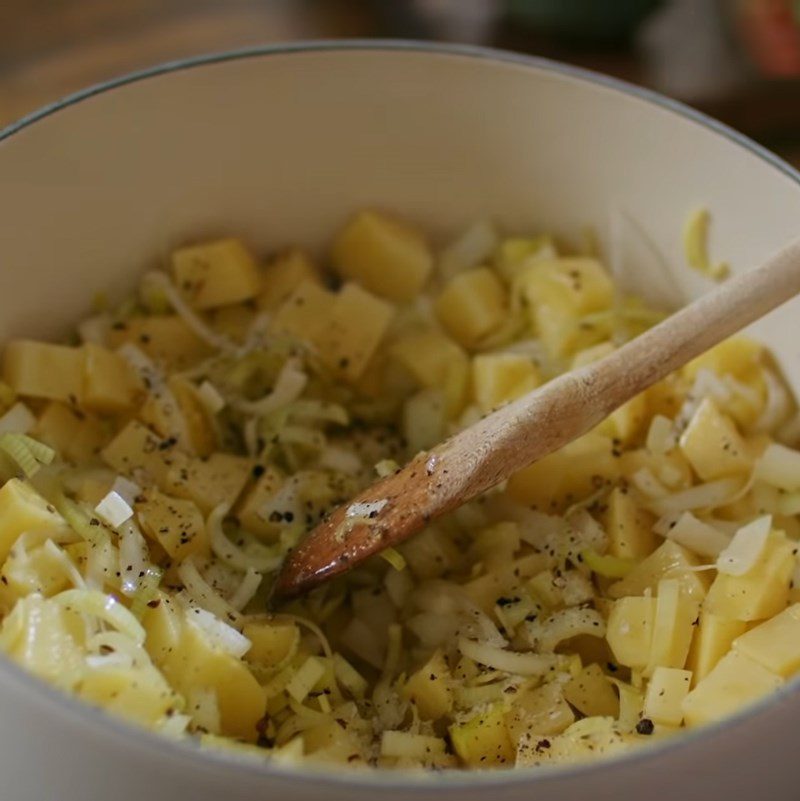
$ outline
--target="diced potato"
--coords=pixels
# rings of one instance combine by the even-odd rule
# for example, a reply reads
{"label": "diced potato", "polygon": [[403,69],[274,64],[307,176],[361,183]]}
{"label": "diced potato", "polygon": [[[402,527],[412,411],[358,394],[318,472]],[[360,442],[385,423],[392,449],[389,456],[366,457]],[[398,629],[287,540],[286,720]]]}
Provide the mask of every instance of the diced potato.
{"label": "diced potato", "polygon": [[449,338],[437,332],[427,331],[407,335],[397,340],[391,347],[391,355],[402,364],[423,387],[442,391],[447,401],[448,412],[452,416],[458,414],[463,408],[466,397],[469,374],[469,361],[465,352]]}
{"label": "diced potato", "polygon": [[686,726],[697,726],[707,724],[728,716],[763,696],[776,690],[783,684],[783,679],[743,654],[734,650],[723,657],[713,669],[688,695],[681,704]]}
{"label": "diced potato", "polygon": [[769,534],[766,546],[752,569],[740,577],[718,572],[704,603],[705,610],[725,618],[747,621],[766,619],[781,612],[788,603],[790,583],[796,560],[794,553],[796,545],[787,539],[782,532],[773,531]]}
{"label": "diced potato", "polygon": [[161,545],[170,557],[179,562],[193,554],[204,554],[209,552],[209,542],[203,517],[196,505],[190,501],[169,497],[153,489],[148,489],[143,492],[143,498],[135,503],[136,516],[144,534]]}
{"label": "diced potato", "polygon": [[188,461],[186,455],[176,450],[171,440],[163,440],[147,427],[138,421],[130,421],[100,453],[104,461],[121,474],[131,477],[138,483],[154,483],[163,489],[168,486],[168,476],[172,467],[185,468]]}
{"label": "diced potato", "polygon": [[338,234],[332,246],[331,255],[334,268],[344,279],[359,282],[365,289],[394,301],[409,301],[416,297],[428,279],[433,266],[433,258],[429,247],[422,235],[411,226],[373,211],[362,211],[352,218]]}
{"label": "diced potato", "polygon": [[319,343],[320,356],[334,373],[352,382],[357,381],[364,371],[384,336],[394,313],[392,306],[352,282],[343,286],[337,294],[330,309],[327,324]]}
{"label": "diced potato", "polygon": [[176,249],[172,255],[172,270],[175,284],[186,299],[194,308],[204,310],[237,303],[254,298],[261,290],[261,277],[256,260],[239,239],[228,238]]}
{"label": "diced potato", "polygon": [[636,743],[636,737],[621,730],[612,717],[588,717],[577,721],[561,734],[546,738],[536,735],[522,739],[517,754],[517,767],[544,764],[572,764],[595,760],[601,756],[609,756],[626,751]]}
{"label": "diced potato", "polygon": [[443,655],[440,651],[436,651],[426,663],[417,671],[410,676],[403,688],[403,695],[414,703],[420,716],[424,720],[436,720],[451,713],[453,702],[451,682],[452,676]]}
{"label": "diced potato", "polygon": [[558,255],[551,237],[547,235],[540,235],[531,238],[515,237],[510,237],[503,240],[497,250],[495,262],[495,267],[500,276],[510,284],[516,276],[538,261],[555,259]]}
{"label": "diced potato", "polygon": [[720,660],[730,649],[735,639],[745,632],[747,624],[743,621],[727,619],[703,610],[700,615],[699,622],[695,632],[687,661],[687,667],[692,671],[693,681],[697,683],[707,676]]}
{"label": "diced potato", "polygon": [[692,671],[665,667],[657,667],[649,681],[642,712],[643,716],[658,724],[669,726],[680,726],[683,719],[683,713],[682,704],[689,692],[692,678]]}
{"label": "diced potato", "polygon": [[585,716],[609,716],[615,718],[619,715],[619,700],[613,686],[598,664],[590,664],[583,668],[580,673],[569,681],[564,687],[563,693],[565,700]]}
{"label": "diced potato", "polygon": [[210,322],[212,328],[218,333],[237,343],[243,343],[247,336],[256,318],[257,310],[253,308],[251,303],[245,303],[219,307],[212,312]]}
{"label": "diced potato", "polygon": [[628,667],[641,670],[645,668],[649,662],[650,658],[656,612],[656,599],[651,597],[624,597],[614,602],[608,618],[606,638],[617,662]]}
{"label": "diced potato", "polygon": [[607,339],[613,332],[612,319],[589,321],[583,321],[565,306],[543,303],[529,308],[531,323],[552,359],[565,359],[579,351],[586,349]]}
{"label": "diced potato", "polygon": [[306,341],[316,347],[324,344],[331,311],[335,300],[334,293],[320,286],[318,282],[311,280],[305,280],[297,286],[291,294],[276,310],[270,322],[270,329],[273,334],[284,335]]}
{"label": "diced potato", "polygon": [[779,614],[737,637],[732,644],[735,650],[780,676],[787,678],[800,670],[800,604],[795,604]]}
{"label": "diced potato", "polygon": [[[183,628],[179,643],[162,664],[162,672],[179,693],[185,697],[190,697],[200,691],[211,691],[215,693],[219,709],[222,734],[253,742],[258,738],[257,725],[265,713],[266,699],[264,691],[242,661],[213,647],[199,628],[189,619]],[[191,714],[191,708],[186,711]]]}
{"label": "diced potato", "polygon": [[610,438],[591,432],[561,449],[513,475],[507,484],[507,493],[513,500],[533,506],[542,511],[548,512],[559,511],[574,501],[584,498],[617,478],[619,474],[619,464],[613,454],[614,446]]}
{"label": "diced potato", "polygon": [[628,444],[635,440],[640,432],[648,414],[647,402],[645,394],[640,394],[631,399],[616,410],[598,426],[598,431],[618,440],[624,444]]}
{"label": "diced potato", "polygon": [[752,374],[752,369],[760,363],[764,350],[763,345],[746,337],[737,335],[726,340],[690,362],[682,370],[683,374],[692,381],[702,369],[708,370],[720,376],[729,374],[741,380],[746,379]]}
{"label": "diced potato", "polygon": [[561,684],[557,682],[550,682],[537,688],[527,690],[516,695],[511,708],[505,717],[506,726],[513,742],[517,745],[524,734],[548,735],[557,734],[563,731],[575,721],[575,714],[565,698]]}
{"label": "diced potato", "polygon": [[708,587],[708,580],[705,573],[691,570],[700,564],[698,558],[685,548],[667,539],[651,554],[642,561],[624,578],[609,588],[608,595],[613,598],[619,598],[630,595],[642,595],[647,590],[657,592],[659,582],[663,579],[679,579],[684,594],[693,599],[701,600],[705,597]]}
{"label": "diced potato", "polygon": [[502,704],[498,703],[485,711],[478,714],[463,723],[452,725],[449,729],[451,740],[457,755],[470,767],[486,768],[511,764],[515,757],[515,750],[505,724],[505,713]]}
{"label": "diced potato", "polygon": [[61,402],[53,401],[47,405],[38,420],[33,433],[34,437],[53,448],[67,461],[77,464],[83,464],[95,460],[108,440],[110,432],[106,424],[92,415],[81,412]]}
{"label": "diced potato", "polygon": [[0,572],[3,591],[13,595],[14,599],[36,593],[48,598],[66,588],[69,583],[69,579],[64,570],[61,562],[53,552],[43,545],[18,554],[12,549]]}
{"label": "diced potato", "polygon": [[613,285],[604,267],[594,259],[582,257],[568,257],[534,263],[516,278],[523,294],[531,307],[545,305],[565,310],[576,316],[609,308],[613,300]]}
{"label": "diced potato", "polygon": [[139,381],[123,358],[108,349],[88,342],[81,348],[83,356],[83,381],[81,393],[81,405],[86,409],[100,413],[114,414],[129,411],[134,405],[141,387]]}
{"label": "diced potato", "polygon": [[206,457],[212,454],[217,446],[217,438],[215,429],[206,407],[200,399],[195,384],[179,376],[171,376],[168,382],[168,386],[179,408],[191,452],[201,457]]}
{"label": "diced potato", "polygon": [[[20,599],[10,615],[3,620],[0,632],[3,636],[5,655],[12,661],[20,665],[36,676],[61,689],[73,691],[85,672],[85,656],[74,635],[68,613],[60,603],[34,595]],[[13,639],[9,637],[8,628],[14,624],[16,616],[21,616],[20,636]]]}
{"label": "diced potato", "polygon": [[181,701],[171,689],[159,672],[151,667],[147,668],[104,667],[88,673],[81,684],[77,694],[87,703],[98,706],[109,712],[141,725],[151,727],[155,725],[170,711],[174,711]]}
{"label": "diced potato", "polygon": [[261,291],[256,300],[258,308],[263,310],[272,311],[282,305],[300,284],[308,280],[313,282],[320,283],[319,274],[308,253],[300,248],[291,248],[279,254],[266,265],[263,273]]}
{"label": "diced potato", "polygon": [[680,579],[662,579],[658,585],[656,607],[650,656],[644,674],[650,677],[657,667],[676,668],[683,668],[686,662],[694,630],[694,623],[700,611],[700,601],[683,593]]}
{"label": "diced potato", "polygon": [[442,529],[432,526],[427,528],[419,537],[415,537],[402,544],[399,549],[406,561],[411,572],[415,578],[422,580],[439,577],[453,565],[458,563],[460,556],[459,552],[452,541]]}
{"label": "diced potato", "polygon": [[281,531],[281,526],[263,518],[260,512],[271,499],[284,483],[284,478],[280,472],[272,466],[266,466],[263,472],[241,501],[236,514],[240,523],[244,529],[268,541],[276,539]]}
{"label": "diced potato", "polygon": [[658,540],[651,528],[655,521],[652,515],[645,510],[638,507],[632,495],[617,486],[609,495],[603,521],[608,539],[608,551],[613,556],[626,559],[640,559],[649,555],[655,550]]}
{"label": "diced potato", "polygon": [[503,569],[497,569],[469,581],[462,585],[463,592],[487,614],[493,614],[499,598],[508,598],[513,588],[524,582],[526,578],[537,577],[544,572],[538,584],[532,580],[526,586],[537,599],[542,585],[552,589],[553,594],[561,600],[560,588],[556,588],[552,581],[554,577],[552,573],[544,570],[549,562],[545,554],[533,553],[508,562]]}
{"label": "diced potato", "polygon": [[275,668],[283,666],[297,651],[300,640],[300,632],[295,622],[263,621],[253,621],[245,624],[242,634],[253,643],[245,656],[247,662],[267,668]]}
{"label": "diced potato", "polygon": [[531,391],[539,386],[542,380],[537,366],[530,358],[520,354],[506,353],[476,355],[472,361],[472,388],[473,398],[483,412],[488,412]]}
{"label": "diced potato", "polygon": [[252,474],[255,460],[222,452],[216,452],[206,459],[194,459],[184,464],[175,463],[170,467],[166,482],[169,487],[168,491],[178,497],[193,501],[205,515],[221,504],[225,504],[232,509]]}
{"label": "diced potato", "polygon": [[0,564],[4,561],[15,542],[22,533],[29,531],[39,531],[56,535],[64,532],[67,528],[66,522],[45,499],[28,484],[16,478],[12,478],[0,488]]}
{"label": "diced potato", "polygon": [[127,343],[133,344],[142,350],[148,357],[170,369],[182,369],[208,356],[211,352],[210,347],[193,332],[179,316],[170,314],[141,317],[132,317],[111,327],[108,337],[109,346],[115,348]]}
{"label": "diced potato", "polygon": [[487,268],[476,268],[459,274],[449,281],[437,299],[435,305],[437,316],[449,333],[464,347],[473,347],[499,327],[507,314],[507,300],[505,290],[498,278]]}
{"label": "diced potato", "polygon": [[680,438],[679,444],[682,451],[700,478],[705,481],[710,481],[718,478],[745,473],[751,469],[752,461],[746,444],[731,419],[721,413],[714,402],[709,398],[704,398]]}
{"label": "diced potato", "polygon": [[80,349],[29,340],[11,340],[6,346],[3,358],[3,379],[18,395],[64,401],[74,406],[80,403],[82,397],[83,381],[83,355]]}
{"label": "diced potato", "polygon": [[169,656],[178,649],[183,629],[183,613],[169,597],[163,591],[158,593],[152,604],[147,607],[143,614],[141,622],[146,632],[145,648],[153,662],[158,666],[162,666]]}

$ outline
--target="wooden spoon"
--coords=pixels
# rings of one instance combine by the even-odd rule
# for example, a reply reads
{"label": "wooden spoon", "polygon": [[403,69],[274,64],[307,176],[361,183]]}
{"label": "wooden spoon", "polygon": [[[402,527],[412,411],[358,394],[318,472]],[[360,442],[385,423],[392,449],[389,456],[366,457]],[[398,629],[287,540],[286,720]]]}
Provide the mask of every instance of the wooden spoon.
{"label": "wooden spoon", "polygon": [[[439,445],[413,459],[407,466],[369,487],[348,504],[333,511],[288,555],[273,590],[273,599],[290,599],[351,568],[377,552],[406,540],[433,520],[508,478],[513,473],[556,450],[592,429],[614,410],[679,367],[762,316],[800,292],[800,240],[796,240],[757,268],[735,277],[599,361],[556,378],[536,390],[503,407]],[[369,519],[363,518],[365,503]]]}

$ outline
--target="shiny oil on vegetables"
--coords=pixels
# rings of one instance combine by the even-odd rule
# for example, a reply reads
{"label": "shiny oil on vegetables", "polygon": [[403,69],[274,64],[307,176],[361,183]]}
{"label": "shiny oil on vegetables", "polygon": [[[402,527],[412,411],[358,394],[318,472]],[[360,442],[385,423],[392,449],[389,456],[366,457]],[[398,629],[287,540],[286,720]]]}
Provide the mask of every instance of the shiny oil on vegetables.
{"label": "shiny oil on vegetables", "polygon": [[727,341],[616,411],[596,429],[380,557],[274,613],[268,612],[268,591],[283,557],[325,513],[377,478],[472,421],[569,369],[596,360],[661,319],[662,313],[623,293],[596,255],[572,255],[547,236],[501,237],[489,222],[478,222],[438,253],[415,228],[382,213],[364,210],[339,231],[325,260],[292,247],[262,262],[237,238],[193,244],[173,252],[165,270],[145,273],[135,295],[116,308],[102,301],[67,345],[14,339],[4,347],[0,427],[0,647],[9,659],[84,701],[158,732],[273,759],[391,768],[491,768],[577,762],[621,752],[721,718],[782,686],[800,667],[800,593],[797,589],[800,498],[800,429],[791,397],[764,347],[741,336]]}

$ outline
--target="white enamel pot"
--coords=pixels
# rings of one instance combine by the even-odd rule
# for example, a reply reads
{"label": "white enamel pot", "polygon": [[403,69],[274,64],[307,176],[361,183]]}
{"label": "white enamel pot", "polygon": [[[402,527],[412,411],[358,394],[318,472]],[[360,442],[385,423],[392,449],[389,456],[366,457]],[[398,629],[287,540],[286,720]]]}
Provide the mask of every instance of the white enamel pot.
{"label": "white enamel pot", "polygon": [[[630,252],[629,278],[641,292],[666,300],[687,299],[708,287],[683,266],[679,229],[691,209],[701,203],[713,211],[711,250],[738,270],[752,267],[800,228],[800,174],[750,141],[687,108],[622,83],[556,64],[492,51],[385,42],[355,42],[266,48],[172,64],[85,91],[0,132],[0,335],[58,336],[86,310],[95,291],[123,292],[141,271],[173,245],[206,234],[237,233],[264,250],[296,241],[322,247],[350,211],[365,206],[390,207],[442,237],[487,214],[512,231],[548,230],[572,237],[590,223],[605,241],[612,207],[634,219],[640,242]],[[618,759],[575,768],[433,775],[331,773],[243,761],[152,736],[64,697],[3,660],[0,664],[0,797],[5,801],[140,801],[282,799],[341,801],[421,799],[569,801],[797,799],[800,795],[800,691],[795,685],[720,725]],[[795,389],[800,388],[799,304],[796,300],[757,325],[754,332],[772,346]]]}

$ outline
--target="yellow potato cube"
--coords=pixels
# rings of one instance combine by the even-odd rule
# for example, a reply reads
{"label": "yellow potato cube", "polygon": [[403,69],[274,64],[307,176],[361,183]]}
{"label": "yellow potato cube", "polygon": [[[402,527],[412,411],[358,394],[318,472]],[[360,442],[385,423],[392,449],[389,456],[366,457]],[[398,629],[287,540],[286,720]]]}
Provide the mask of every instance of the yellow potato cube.
{"label": "yellow potato cube", "polygon": [[530,318],[534,328],[550,356],[555,359],[562,359],[605,340],[613,334],[611,319],[589,322],[581,320],[570,307],[551,303],[542,303],[530,308]]}
{"label": "yellow potato cube", "polygon": [[210,355],[212,349],[190,329],[180,316],[170,314],[141,317],[132,317],[113,326],[108,336],[109,347],[115,348],[128,343],[140,348],[148,357],[170,369],[183,369]]}
{"label": "yellow potato cube", "polygon": [[518,744],[526,734],[531,734],[547,736],[562,732],[575,721],[575,713],[565,699],[562,687],[559,682],[550,682],[536,688],[527,690],[514,696],[513,705],[505,717],[506,726],[514,744]]}
{"label": "yellow potato cube", "polygon": [[800,670],[800,604],[795,604],[771,619],[740,635],[733,643],[734,649],[778,675],[787,678]]}
{"label": "yellow potato cube", "polygon": [[402,694],[416,705],[418,713],[423,720],[435,720],[450,714],[453,705],[452,682],[452,676],[441,651],[436,651],[426,663],[417,671],[410,676],[403,687]]}
{"label": "yellow potato cube", "polygon": [[66,588],[70,582],[61,562],[53,552],[43,546],[19,554],[12,550],[1,570],[3,591],[14,596],[14,599],[36,593],[48,598]]}
{"label": "yellow potato cube", "polygon": [[256,260],[239,239],[228,238],[176,249],[172,255],[172,270],[175,283],[189,304],[197,309],[204,310],[241,302],[254,298],[261,290],[261,277]]}
{"label": "yellow potato cube", "polygon": [[198,692],[211,691],[215,693],[220,713],[221,734],[253,742],[258,738],[257,725],[265,713],[266,699],[263,689],[243,662],[227,653],[215,649],[200,629],[189,618],[183,628],[179,644],[162,664],[163,674],[182,696],[189,697]]}
{"label": "yellow potato cube", "polygon": [[67,461],[77,464],[81,464],[95,460],[108,440],[110,432],[107,424],[93,416],[74,409],[62,403],[54,401],[47,405],[38,420],[33,435],[39,440],[53,448]]}
{"label": "yellow potato cube", "polygon": [[747,621],[766,619],[779,613],[787,606],[791,579],[796,562],[794,552],[796,545],[781,532],[771,531],[768,537],[766,546],[751,570],[740,576],[718,573],[709,591],[704,604],[705,610],[725,618]]}
{"label": "yellow potato cube", "polygon": [[616,487],[609,495],[603,517],[604,526],[608,537],[608,552],[613,556],[625,559],[641,559],[652,553],[657,546],[657,538],[651,529],[655,520],[650,513],[638,507],[631,493]]}
{"label": "yellow potato cube", "polygon": [[177,497],[193,501],[205,515],[224,502],[231,509],[235,504],[252,474],[255,463],[253,459],[220,452],[216,452],[206,459],[193,459],[184,464],[174,463],[170,468],[165,482],[169,492]]}
{"label": "yellow potato cube", "polygon": [[584,498],[619,477],[619,460],[612,455],[615,449],[611,439],[595,432],[590,432],[561,449],[513,475],[507,484],[507,493],[513,500],[533,506],[544,512],[559,511],[575,501]]}
{"label": "yellow potato cube", "polygon": [[202,457],[210,456],[215,450],[217,446],[217,437],[214,425],[207,409],[199,397],[197,389],[193,383],[179,376],[171,376],[168,381],[168,386],[179,408],[187,437],[189,449],[192,453]]}
{"label": "yellow potato cube", "polygon": [[266,540],[276,540],[281,530],[281,526],[263,518],[260,512],[271,499],[284,483],[284,477],[277,469],[268,465],[255,483],[249,490],[239,505],[236,515],[242,527],[246,530]]}
{"label": "yellow potato cube", "polygon": [[88,703],[143,726],[153,727],[171,710],[175,710],[181,702],[158,671],[152,668],[103,667],[89,672],[83,680],[78,691],[78,696]]}
{"label": "yellow potato cube", "polygon": [[[85,650],[78,643],[74,634],[74,627],[70,625],[70,615],[60,603],[34,595],[19,600],[11,614],[4,619],[2,626],[5,655],[34,675],[59,688],[73,691],[85,672]],[[14,638],[9,637],[9,628],[15,622],[20,623],[21,616],[20,635]]]}
{"label": "yellow potato cube", "polygon": [[55,535],[61,534],[68,528],[66,522],[47,501],[28,484],[16,478],[12,478],[0,488],[0,564],[6,559],[14,543],[23,532],[38,531]]}
{"label": "yellow potato cube", "polygon": [[473,347],[499,327],[505,319],[507,312],[507,304],[506,291],[497,277],[487,268],[476,268],[459,274],[449,281],[436,300],[435,309],[438,318],[450,334],[464,347]]}
{"label": "yellow potato cube", "polygon": [[683,719],[683,713],[682,704],[689,692],[692,678],[692,671],[665,667],[657,667],[650,679],[644,699],[642,715],[657,724],[668,726],[680,726]]}
{"label": "yellow potato cube", "polygon": [[520,354],[506,353],[476,355],[472,361],[472,391],[474,400],[483,412],[488,412],[537,388],[542,382],[540,373],[535,363],[530,358]]}
{"label": "yellow potato cube", "polygon": [[285,664],[297,651],[300,641],[300,632],[295,622],[263,621],[253,621],[245,624],[242,634],[253,643],[244,658],[247,662],[267,668],[276,668]]}
{"label": "yellow potato cube", "polygon": [[704,481],[708,481],[727,476],[745,473],[751,469],[752,461],[746,444],[731,419],[721,413],[714,402],[709,398],[704,398],[680,438],[679,446],[699,477]]}
{"label": "yellow potato cube", "polygon": [[307,280],[316,283],[321,283],[319,274],[308,253],[300,248],[291,248],[279,254],[266,265],[263,273],[261,291],[256,300],[258,308],[263,310],[272,311],[282,305],[298,286]]}
{"label": "yellow potato cube", "polygon": [[169,497],[153,489],[148,489],[143,492],[143,498],[135,503],[136,516],[144,534],[150,539],[160,544],[171,558],[179,562],[193,554],[206,554],[210,550],[208,538],[203,517],[196,505],[190,501]]}
{"label": "yellow potato cube", "polygon": [[700,601],[683,593],[680,579],[663,579],[659,582],[650,656],[644,672],[644,676],[651,676],[657,667],[672,668],[683,668],[686,662],[694,630],[694,623],[700,611]]}
{"label": "yellow potato cube", "polygon": [[703,610],[700,615],[699,623],[694,636],[687,661],[687,667],[692,671],[693,681],[697,683],[707,676],[720,660],[730,649],[735,639],[745,632],[747,624],[743,621],[727,619]]}
{"label": "yellow potato cube", "polygon": [[469,376],[469,361],[466,352],[448,337],[437,332],[428,331],[407,335],[397,340],[391,347],[391,355],[406,368],[422,387],[441,390],[445,395],[448,411],[451,416],[458,414],[462,409],[465,401]]}
{"label": "yellow potato cube", "polygon": [[220,307],[214,310],[211,314],[210,324],[213,329],[220,334],[238,343],[244,342],[256,318],[257,312],[249,303]]}
{"label": "yellow potato cube", "polygon": [[384,336],[394,313],[393,307],[356,284],[348,283],[338,292],[330,309],[326,328],[319,334],[319,350],[321,358],[336,374],[352,382],[357,381],[364,371]]}
{"label": "yellow potato cube", "polygon": [[3,379],[18,395],[64,401],[74,406],[81,402],[83,379],[83,355],[79,349],[65,346],[27,340],[12,340],[6,346],[3,358]]}
{"label": "yellow potato cube", "polygon": [[515,758],[515,750],[505,724],[505,713],[502,704],[498,703],[461,724],[454,724],[449,729],[451,740],[455,751],[462,761],[471,767],[485,768],[512,764]]}
{"label": "yellow potato cube", "polygon": [[708,590],[708,580],[705,573],[691,570],[700,564],[699,559],[685,548],[667,539],[658,548],[635,567],[626,577],[612,585],[607,592],[612,599],[630,595],[643,595],[647,589],[655,593],[661,580],[674,578],[680,580],[682,592],[692,599],[702,600]]}
{"label": "yellow potato cube", "polygon": [[739,379],[747,379],[752,373],[753,368],[758,366],[762,360],[764,349],[763,345],[746,337],[737,335],[726,340],[690,362],[682,369],[682,373],[690,380],[694,380],[698,372],[703,369],[708,370],[720,376],[729,374]]}
{"label": "yellow potato cube", "polygon": [[137,421],[130,421],[100,453],[106,463],[120,473],[133,479],[141,484],[155,483],[163,489],[169,486],[168,477],[172,467],[185,468],[189,458],[183,453],[177,450],[171,440],[163,440],[146,426]]}
{"label": "yellow potato cube", "polygon": [[139,381],[125,360],[116,353],[97,345],[89,343],[82,346],[83,362],[83,381],[81,395],[81,406],[94,412],[113,414],[129,411],[136,403],[137,395],[141,388]]}
{"label": "yellow potato cube", "polygon": [[510,284],[516,276],[538,261],[554,259],[558,257],[555,245],[551,237],[547,235],[540,235],[529,238],[511,237],[503,240],[497,249],[495,260],[495,267],[500,276]]}
{"label": "yellow potato cube", "polygon": [[325,340],[325,333],[329,324],[331,310],[335,300],[335,295],[314,281],[304,280],[276,310],[270,322],[270,331],[274,334],[287,336],[307,342],[316,347],[323,345]]}
{"label": "yellow potato cube", "polygon": [[619,699],[612,684],[599,665],[595,663],[586,666],[564,686],[563,693],[565,700],[585,716],[609,716],[615,718],[619,715]]}
{"label": "yellow potato cube", "polygon": [[530,306],[546,305],[568,310],[576,316],[609,308],[613,300],[613,285],[604,267],[595,259],[583,257],[567,257],[534,263],[516,278],[521,291]]}
{"label": "yellow potato cube", "polygon": [[646,667],[650,658],[656,612],[656,599],[651,597],[624,597],[614,602],[608,618],[606,638],[617,662],[628,667],[640,670]]}
{"label": "yellow potato cube", "polygon": [[384,216],[376,212],[367,210],[357,213],[338,234],[332,246],[331,255],[333,266],[342,278],[358,282],[369,291],[395,301],[408,301],[416,297],[428,279],[433,266],[433,256],[427,243],[419,232],[405,223]]}
{"label": "yellow potato cube", "polygon": [[682,704],[684,718],[686,726],[696,726],[708,724],[734,713],[765,695],[778,689],[783,683],[783,679],[743,654],[736,651],[732,651],[723,657],[708,675],[687,695]]}
{"label": "yellow potato cube", "polygon": [[167,658],[178,648],[183,630],[183,611],[164,593],[159,591],[152,604],[145,609],[141,621],[146,633],[145,648],[150,657],[156,665],[162,666]]}

